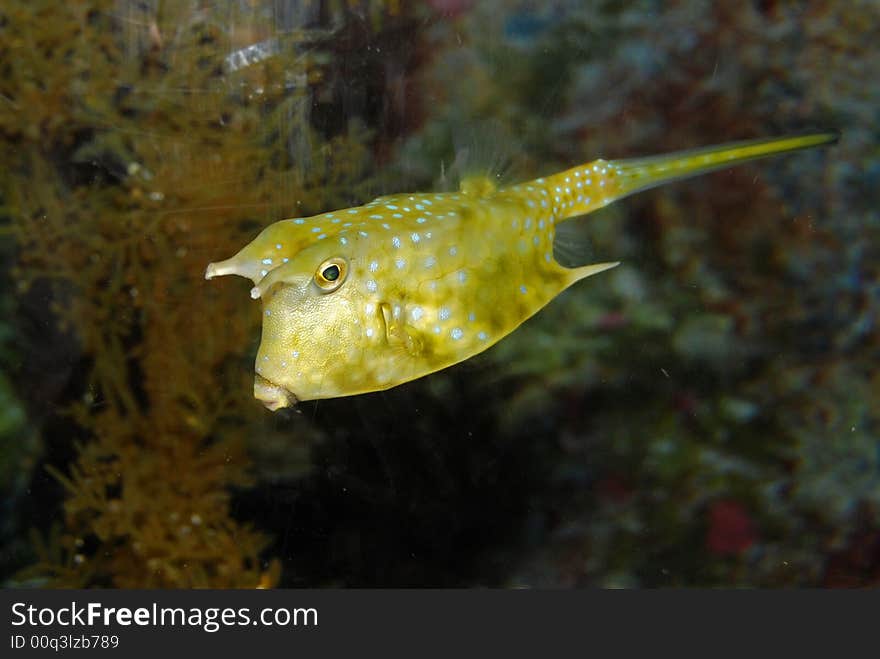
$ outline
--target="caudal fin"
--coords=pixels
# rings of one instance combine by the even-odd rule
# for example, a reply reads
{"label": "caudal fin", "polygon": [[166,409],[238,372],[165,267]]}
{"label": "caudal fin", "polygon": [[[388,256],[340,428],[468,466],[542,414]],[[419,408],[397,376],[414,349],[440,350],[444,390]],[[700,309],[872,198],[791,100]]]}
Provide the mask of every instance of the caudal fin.
{"label": "caudal fin", "polygon": [[653,187],[761,158],[833,143],[839,138],[836,133],[828,132],[739,142],[641,158],[614,160],[598,160],[534,182],[545,186],[558,218],[563,219],[588,213],[624,197]]}
{"label": "caudal fin", "polygon": [[615,199],[663,184],[706,173],[757,159],[833,143],[840,137],[835,133],[818,133],[803,135],[744,141],[650,157],[609,161],[608,166],[617,170]]}

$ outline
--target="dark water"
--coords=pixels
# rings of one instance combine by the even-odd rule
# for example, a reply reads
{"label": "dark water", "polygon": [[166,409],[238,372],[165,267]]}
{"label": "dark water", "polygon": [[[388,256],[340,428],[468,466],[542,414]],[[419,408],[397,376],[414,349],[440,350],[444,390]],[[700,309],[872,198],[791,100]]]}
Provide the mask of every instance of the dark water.
{"label": "dark water", "polygon": [[[878,352],[880,160],[877,149],[880,11],[875,3],[691,2],[221,2],[192,7],[187,3],[87,2],[49,9],[21,0],[0,8],[0,207],[3,285],[0,296],[0,571],[5,585],[150,587],[231,586],[867,586],[880,584],[880,465]],[[496,347],[453,368],[385,392],[308,403],[273,414],[252,398],[253,359],[259,339],[260,312],[243,280],[204,281],[205,264],[232,254],[272,221],[364,203],[381,193],[450,189],[463,174],[490,172],[511,183],[603,157],[620,158],[814,129],[837,129],[842,139],[831,148],[754,163],[641,194],[587,217],[584,224],[598,260],[622,260],[622,267],[578,284]]]}

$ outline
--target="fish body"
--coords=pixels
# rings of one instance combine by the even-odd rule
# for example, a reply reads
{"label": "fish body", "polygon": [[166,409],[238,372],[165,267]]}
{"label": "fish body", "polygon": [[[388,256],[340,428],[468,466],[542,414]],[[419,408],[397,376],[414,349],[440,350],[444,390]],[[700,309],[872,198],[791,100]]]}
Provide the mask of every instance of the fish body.
{"label": "fish body", "polygon": [[400,194],[381,197],[364,205],[309,217],[283,220],[270,225],[234,257],[208,266],[205,278],[235,273],[253,280],[252,297],[263,300],[262,340],[256,358],[254,395],[272,411],[305,400],[344,396],[381,390],[427,375],[476,355],[503,338],[573,283],[618,265],[612,262],[565,267],[558,261],[560,222],[588,213],[632,193],[667,182],[768,155],[833,142],[834,134],[818,134],[739,143],[650,158],[613,161],[599,160],[553,175],[498,190],[486,177],[464,180],[461,191],[450,193]]}

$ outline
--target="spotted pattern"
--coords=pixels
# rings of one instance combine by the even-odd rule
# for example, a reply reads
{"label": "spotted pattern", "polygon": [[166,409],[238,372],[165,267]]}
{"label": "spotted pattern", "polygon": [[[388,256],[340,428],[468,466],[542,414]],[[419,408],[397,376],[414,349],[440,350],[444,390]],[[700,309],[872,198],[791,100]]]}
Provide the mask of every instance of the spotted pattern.
{"label": "spotted pattern", "polygon": [[[361,286],[345,283],[335,298],[355,298],[356,314],[341,322],[349,343],[361,346],[352,353],[362,366],[348,372],[349,385],[363,391],[378,388],[376,382],[393,384],[443,367],[485,349],[542,306],[573,279],[554,260],[545,258],[554,237],[555,211],[563,209],[564,188],[560,188],[558,205],[540,205],[549,196],[548,185],[532,183],[496,193],[494,199],[472,198],[462,193],[396,196],[373,202],[361,208],[334,212],[353,219],[335,230],[338,255],[351,257],[352,267],[348,276]],[[301,360],[289,359],[291,345],[297,345],[304,355],[312,355],[334,340],[313,341],[279,324],[285,313],[270,314],[275,299],[265,299],[264,338],[260,351],[260,376],[284,386],[301,400],[311,396],[308,366]],[[312,234],[330,235],[334,217],[327,215],[296,219],[293,225]],[[522,257],[512,262],[497,259],[489,248],[500,246],[512,242]],[[326,372],[350,362],[347,352],[344,359],[311,358]],[[497,214],[510,216],[506,231],[490,233]],[[260,260],[261,269],[270,272],[281,264],[275,255]],[[343,376],[324,375],[320,387],[339,387]],[[284,345],[284,359],[273,359],[274,342]],[[523,282],[545,279],[547,286],[529,287]],[[258,290],[269,278],[264,271],[256,282]],[[368,357],[363,351],[368,349],[379,353]],[[383,230],[373,238],[373,227]],[[335,392],[323,390],[316,397]]]}
{"label": "spotted pattern", "polygon": [[[552,257],[556,225],[564,219],[588,213],[630,193],[669,180],[763,155],[822,143],[828,136],[807,136],[648,160],[618,162],[601,160],[498,191],[489,180],[464,182],[461,192],[391,195],[357,207],[305,218],[294,218],[272,224],[233,258],[209,265],[206,277],[237,273],[255,282],[250,295],[264,302],[263,335],[256,362],[255,395],[273,410],[299,400],[355,394],[382,389],[431,373],[481,352],[506,335],[575,281],[615,265],[611,263],[566,269]],[[340,284],[328,292],[312,283],[317,268],[330,258],[342,263]]]}

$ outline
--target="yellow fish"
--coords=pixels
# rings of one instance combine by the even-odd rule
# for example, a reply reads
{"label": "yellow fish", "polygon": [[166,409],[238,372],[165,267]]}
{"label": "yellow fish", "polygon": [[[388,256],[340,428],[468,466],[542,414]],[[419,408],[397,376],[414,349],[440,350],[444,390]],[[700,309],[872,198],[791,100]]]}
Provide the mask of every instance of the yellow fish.
{"label": "yellow fish", "polygon": [[654,186],[761,157],[831,143],[835,134],[824,133],[744,142],[640,159],[598,160],[549,176],[498,190],[487,178],[466,179],[457,193],[386,195],[362,206],[273,223],[232,258],[208,265],[205,278],[231,274],[247,277],[255,283],[250,297],[263,299],[262,340],[256,357],[254,395],[272,411],[305,400],[336,397],[382,390],[451,366],[489,348],[577,281],[618,265],[613,262],[567,267],[560,262],[561,255],[578,249],[565,243],[562,220],[594,211],[622,197]]}

